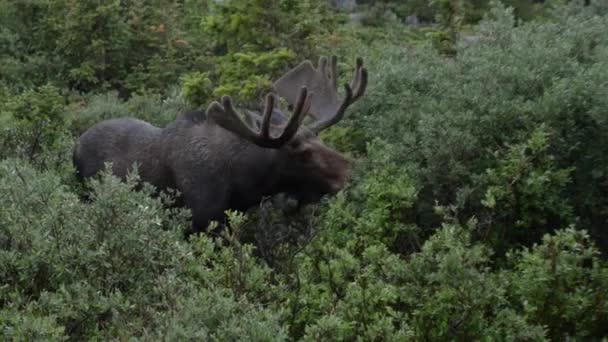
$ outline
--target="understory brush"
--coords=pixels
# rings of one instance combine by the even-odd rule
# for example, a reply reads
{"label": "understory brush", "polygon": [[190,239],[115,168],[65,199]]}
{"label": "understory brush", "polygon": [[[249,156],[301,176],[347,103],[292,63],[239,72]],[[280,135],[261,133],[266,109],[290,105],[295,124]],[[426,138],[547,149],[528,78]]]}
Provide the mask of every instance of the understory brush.
{"label": "understory brush", "polygon": [[[0,340],[82,340],[413,341],[512,341],[601,340],[608,335],[608,153],[608,11],[598,0],[586,7],[575,1],[547,12],[542,20],[520,21],[511,10],[495,3],[474,31],[475,42],[456,45],[451,58],[439,53],[429,40],[392,22],[386,30],[346,26],[328,33],[324,30],[334,24],[314,1],[278,1],[267,11],[248,12],[244,1],[235,0],[236,7],[196,0],[167,4],[166,12],[111,1],[104,5],[78,4],[63,25],[56,15],[66,10],[64,0],[43,8],[39,4],[0,2],[0,45],[10,47],[0,60],[8,66],[0,81]],[[110,169],[83,184],[75,178],[70,156],[76,136],[99,121],[127,115],[163,127],[189,108],[205,106],[221,89],[239,98],[238,103],[252,103],[272,78],[297,60],[331,52],[340,56],[339,73],[351,72],[356,55],[363,57],[370,76],[367,93],[339,124],[324,132],[321,138],[353,159],[351,179],[342,192],[302,208],[284,195],[269,198],[245,213],[228,211],[223,228],[213,223],[205,233],[184,240],[183,232],[190,224],[190,211],[176,206],[175,198],[139,181],[136,171],[124,182],[111,175]],[[193,53],[201,43],[201,31],[215,46]],[[60,51],[45,34],[68,38]],[[235,22],[211,20],[209,9]],[[31,31],[19,20],[32,11]],[[269,35],[279,29],[306,40],[290,40],[288,34]],[[182,25],[170,26],[177,13],[184,13]],[[218,69],[206,67],[206,55],[219,63]],[[86,24],[81,37],[73,28],[76,23]],[[38,47],[38,55],[19,46]],[[62,62],[46,69],[42,66],[58,59]],[[251,21],[257,24],[251,31],[242,30]],[[128,60],[137,47],[142,56]],[[278,20],[265,26],[260,18]],[[21,29],[33,35],[19,38]],[[288,50],[278,50],[285,40]]]}

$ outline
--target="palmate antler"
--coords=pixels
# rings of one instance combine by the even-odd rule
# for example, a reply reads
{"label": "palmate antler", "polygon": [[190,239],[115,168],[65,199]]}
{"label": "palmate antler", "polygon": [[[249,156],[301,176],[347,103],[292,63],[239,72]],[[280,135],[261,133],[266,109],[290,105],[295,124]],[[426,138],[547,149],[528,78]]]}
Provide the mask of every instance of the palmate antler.
{"label": "palmate antler", "polygon": [[342,119],[346,109],[360,97],[364,94],[367,85],[368,75],[361,58],[357,58],[354,76],[350,84],[345,84],[345,97],[340,101],[338,100],[337,89],[338,78],[337,67],[337,56],[332,56],[329,61],[329,69],[327,57],[320,57],[318,68],[314,68],[313,64],[308,59],[285,74],[273,84],[275,91],[291,105],[297,104],[297,92],[300,87],[305,87],[315,94],[310,105],[310,114],[314,119],[309,128],[317,133],[333,125]]}
{"label": "palmate antler", "polygon": [[255,112],[246,112],[245,123],[233,106],[231,98],[227,96],[222,97],[222,104],[214,102],[207,108],[207,116],[225,129],[259,146],[269,148],[279,148],[295,136],[306,115],[310,114],[314,119],[308,128],[317,133],[333,125],[342,119],[347,108],[365,93],[368,77],[361,58],[357,58],[354,76],[350,84],[344,84],[345,96],[341,101],[338,100],[337,89],[338,76],[337,69],[337,56],[332,56],[329,61],[326,57],[321,57],[317,69],[308,59],[283,75],[273,86],[278,95],[285,98],[294,109],[293,114],[279,137],[270,137],[271,122],[275,126],[274,122],[282,122],[285,117],[274,104],[278,102],[273,94],[267,94],[263,113],[261,117]]}
{"label": "palmate antler", "polygon": [[279,148],[292,139],[297,132],[305,116],[310,109],[312,94],[308,92],[307,87],[303,86],[300,89],[296,99],[294,112],[280,136],[275,138],[270,136],[271,117],[274,110],[275,98],[274,94],[267,94],[263,115],[259,132],[256,132],[255,128],[248,125],[241,119],[242,115],[239,115],[233,106],[230,96],[223,96],[221,106],[218,102],[214,102],[207,108],[207,116],[220,126],[253,143],[259,146],[267,148]]}

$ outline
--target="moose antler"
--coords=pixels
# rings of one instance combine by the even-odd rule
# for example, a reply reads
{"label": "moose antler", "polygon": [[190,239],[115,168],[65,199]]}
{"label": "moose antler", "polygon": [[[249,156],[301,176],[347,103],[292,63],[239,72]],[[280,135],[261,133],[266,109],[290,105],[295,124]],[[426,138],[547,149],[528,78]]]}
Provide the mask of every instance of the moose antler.
{"label": "moose antler", "polygon": [[345,95],[341,102],[338,100],[337,91],[338,76],[337,69],[337,56],[331,56],[328,70],[328,58],[323,56],[319,60],[319,65],[316,69],[308,59],[285,74],[273,84],[275,91],[292,105],[297,104],[297,88],[304,86],[316,93],[310,104],[310,115],[315,119],[309,128],[315,132],[319,132],[333,125],[342,119],[346,109],[360,97],[364,94],[368,80],[367,69],[363,67],[363,61],[360,57],[356,59],[356,66],[353,79],[350,84],[344,84]]}
{"label": "moose antler", "polygon": [[[261,113],[257,111],[253,111],[245,109],[244,114],[245,123],[250,127],[254,127],[260,129],[263,118]],[[288,117],[284,114],[278,106],[279,102],[275,98],[274,102],[275,106],[272,111],[271,118],[271,125],[277,126],[284,125],[288,121]]]}
{"label": "moose antler", "polygon": [[274,109],[275,97],[272,93],[267,94],[260,130],[257,132],[254,128],[242,121],[241,117],[232,105],[232,99],[228,96],[222,97],[222,105],[215,101],[208,107],[207,114],[213,121],[223,128],[234,133],[239,136],[246,139],[259,146],[267,148],[279,148],[289,141],[297,133],[298,129],[310,107],[311,103],[312,93],[308,91],[305,85],[299,91],[294,112],[280,136],[275,138],[270,136],[271,118]]}

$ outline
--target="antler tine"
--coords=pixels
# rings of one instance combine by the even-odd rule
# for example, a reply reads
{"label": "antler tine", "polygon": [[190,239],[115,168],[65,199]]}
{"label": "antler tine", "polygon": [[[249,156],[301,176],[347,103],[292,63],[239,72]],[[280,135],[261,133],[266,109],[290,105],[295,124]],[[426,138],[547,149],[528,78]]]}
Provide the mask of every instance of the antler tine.
{"label": "antler tine", "polygon": [[354,90],[353,102],[357,100],[361,96],[364,94],[367,84],[368,80],[368,76],[367,69],[363,67],[363,60],[359,57],[357,60],[356,65],[355,76],[352,84],[351,85]]}
{"label": "antler tine", "polygon": [[242,121],[232,106],[232,99],[228,96],[224,96],[221,100],[222,104],[215,101],[208,106],[207,113],[208,117],[222,127],[232,132],[249,140],[254,140],[258,135],[248,126]]}
{"label": "antler tine", "polygon": [[308,114],[312,104],[312,97],[314,94],[315,93],[311,91],[309,92],[308,93],[308,97],[307,97],[302,110],[303,114],[300,119],[300,124],[302,123],[306,116]]}
{"label": "antler tine", "polygon": [[285,142],[289,141],[293,137],[297,131],[304,118],[307,113],[310,106],[312,96],[312,92],[308,93],[307,87],[303,86],[300,90],[297,100],[294,112],[282,134],[277,140]]}
{"label": "antler tine", "polygon": [[337,57],[336,55],[332,55],[330,61],[330,78],[332,82],[333,89],[337,89],[338,80],[337,63]]}
{"label": "antler tine", "polygon": [[[356,66],[353,79],[350,85],[348,83],[344,84],[345,96],[336,112],[326,120],[318,121],[312,124],[311,129],[316,132],[319,132],[333,125],[342,119],[347,108],[361,96],[364,94],[367,85],[368,77],[367,70],[363,66],[363,60],[359,56],[356,60]],[[334,68],[334,56],[332,56],[332,60],[331,73],[336,76],[331,82],[337,82],[337,72]]]}
{"label": "antler tine", "polygon": [[270,122],[272,114],[274,107],[274,102],[275,98],[274,98],[273,94],[269,93],[268,95],[267,93],[266,99],[263,118],[262,121],[261,132],[262,138],[267,139],[270,137],[269,128],[270,130]]}
{"label": "antler tine", "polygon": [[355,69],[353,74],[353,78],[350,85],[352,89],[357,89],[360,82],[361,77],[362,59],[358,57],[356,60],[356,64]]}
{"label": "antler tine", "polygon": [[314,132],[319,132],[331,126],[340,121],[343,117],[347,107],[352,103],[353,96],[353,92],[350,86],[346,82],[344,85],[345,93],[345,97],[339,107],[335,114],[328,119],[323,121],[318,121],[312,124],[309,128]]}
{"label": "antler tine", "polygon": [[299,86],[307,86],[310,90],[315,92],[315,96],[311,102],[309,110],[315,121],[311,123],[311,129],[317,132],[334,124],[342,118],[346,109],[355,101],[364,94],[368,79],[367,71],[363,66],[362,58],[357,58],[354,76],[351,83],[347,85],[344,98],[340,99],[338,95],[338,78],[337,56],[333,55],[331,57],[321,56],[316,67],[308,60],[302,62],[279,78],[273,85],[276,92],[287,100],[290,105],[295,105],[297,101],[298,90]]}
{"label": "antler tine", "polygon": [[327,64],[328,60],[326,56],[321,56],[319,59],[318,69],[319,69],[323,76],[328,77],[327,66]]}
{"label": "antler tine", "polygon": [[208,117],[223,128],[259,146],[267,148],[279,148],[292,139],[297,132],[310,106],[311,98],[312,93],[308,92],[306,87],[302,87],[298,96],[297,104],[294,113],[288,122],[281,135],[277,138],[270,137],[270,123],[274,107],[275,99],[273,94],[267,94],[266,101],[260,131],[259,133],[244,123],[235,109],[232,104],[232,99],[228,96],[223,96],[221,106],[218,102],[214,102],[208,107],[207,112]]}

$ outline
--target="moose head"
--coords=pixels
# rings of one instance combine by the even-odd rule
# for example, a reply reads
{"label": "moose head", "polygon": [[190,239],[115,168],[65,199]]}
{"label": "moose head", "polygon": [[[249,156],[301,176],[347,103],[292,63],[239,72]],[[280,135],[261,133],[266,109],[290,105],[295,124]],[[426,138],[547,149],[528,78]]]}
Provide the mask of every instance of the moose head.
{"label": "moose head", "polygon": [[[314,201],[325,194],[338,192],[345,185],[348,171],[348,162],[343,155],[323,144],[318,137],[319,132],[341,121],[347,108],[364,94],[367,84],[367,71],[363,66],[362,58],[358,58],[352,81],[344,84],[344,97],[340,100],[338,96],[337,56],[329,58],[322,56],[316,69],[308,59],[289,71],[274,83],[273,87],[277,94],[286,100],[293,113],[289,119],[277,106],[279,101],[273,93],[267,93],[263,114],[247,111],[242,115],[236,111],[229,96],[224,96],[221,104],[214,102],[207,109],[207,116],[225,129],[260,147],[279,150],[285,165],[280,179],[286,180],[287,185],[284,190],[292,194],[302,202]],[[304,124],[308,115],[311,119],[308,124]],[[240,117],[246,118],[244,123]]]}

